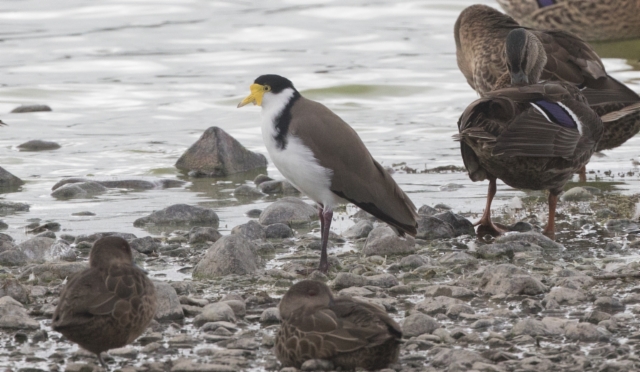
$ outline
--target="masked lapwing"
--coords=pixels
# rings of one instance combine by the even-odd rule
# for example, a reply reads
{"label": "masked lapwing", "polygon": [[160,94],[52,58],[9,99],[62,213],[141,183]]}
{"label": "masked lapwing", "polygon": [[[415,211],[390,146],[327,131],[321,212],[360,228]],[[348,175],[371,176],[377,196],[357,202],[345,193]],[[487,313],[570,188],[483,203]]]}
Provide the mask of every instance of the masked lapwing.
{"label": "masked lapwing", "polygon": [[293,185],[317,203],[321,225],[322,248],[319,270],[325,273],[328,269],[327,244],[334,207],[350,202],[395,228],[402,237],[406,234],[415,236],[417,231],[417,214],[414,205],[389,174],[371,155],[353,128],[324,105],[305,98],[297,91],[290,80],[278,75],[261,75],[250,87],[251,94],[238,104],[238,108],[251,103],[262,107],[262,132],[265,145],[275,166]]}

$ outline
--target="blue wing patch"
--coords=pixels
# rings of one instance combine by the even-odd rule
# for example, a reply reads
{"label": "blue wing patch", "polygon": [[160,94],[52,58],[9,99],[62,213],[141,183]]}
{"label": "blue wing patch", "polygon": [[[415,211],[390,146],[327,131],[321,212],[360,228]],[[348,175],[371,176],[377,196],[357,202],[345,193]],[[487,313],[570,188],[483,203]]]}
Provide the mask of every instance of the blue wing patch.
{"label": "blue wing patch", "polygon": [[531,102],[532,106],[545,116],[547,120],[563,127],[579,129],[577,120],[574,113],[570,111],[567,107],[559,103],[556,103],[543,100]]}
{"label": "blue wing patch", "polygon": [[548,6],[555,5],[556,3],[556,1],[554,0],[537,0],[537,2],[540,8],[542,8]]}

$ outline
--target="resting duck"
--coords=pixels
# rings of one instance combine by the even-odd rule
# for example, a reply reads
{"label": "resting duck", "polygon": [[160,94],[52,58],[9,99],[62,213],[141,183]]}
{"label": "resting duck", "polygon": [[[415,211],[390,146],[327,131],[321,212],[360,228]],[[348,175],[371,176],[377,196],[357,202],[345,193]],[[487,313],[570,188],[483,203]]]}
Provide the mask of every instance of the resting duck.
{"label": "resting duck", "polygon": [[574,173],[586,164],[595,150],[603,132],[603,122],[589,106],[578,88],[563,82],[547,82],[528,85],[528,81],[538,82],[544,60],[541,56],[534,58],[528,53],[536,47],[528,46],[531,42],[541,48],[541,42],[525,29],[515,29],[509,33],[506,39],[506,52],[510,71],[508,84],[503,76],[498,82],[502,86],[469,105],[458,121],[459,134],[454,137],[461,142],[461,153],[470,178],[474,181],[490,180],[486,208],[479,222],[478,234],[498,235],[505,231],[491,223],[491,203],[496,191],[496,179],[500,179],[510,187],[538,190],[549,190],[549,219],[543,234],[555,239],[555,213],[558,196]]}
{"label": "resting duck", "polygon": [[131,248],[125,239],[114,236],[109,236],[100,239],[93,244],[89,259],[89,268],[74,275],[63,289],[56,309],[53,316],[52,328],[85,349],[96,354],[103,367],[108,369],[100,354],[104,351],[125,346],[132,342],[145,331],[155,314],[157,300],[154,284],[150,281],[145,272],[134,264]]}
{"label": "resting duck", "polygon": [[595,41],[640,38],[640,1],[635,0],[504,0],[497,0],[503,9],[520,23],[525,26],[541,29],[557,29],[571,32],[586,40]]}
{"label": "resting duck", "polygon": [[278,359],[285,367],[295,367],[299,369],[306,360],[315,359],[331,360],[334,366],[343,370],[353,370],[357,368],[363,368],[367,370],[376,370],[384,368],[397,360],[402,336],[401,328],[385,311],[375,306],[346,297],[334,298],[329,288],[323,282],[304,280],[292,286],[284,296],[279,305],[282,323],[275,342],[275,352]]}
{"label": "resting duck", "polygon": [[[524,28],[527,32],[527,37],[540,42],[522,44],[521,51],[523,47],[532,48],[528,54],[533,60],[527,63],[539,62],[543,66],[538,80],[527,82],[533,84],[542,80],[568,82],[579,88],[590,106],[602,119],[605,126],[604,133],[596,151],[611,149],[621,145],[640,131],[640,96],[607,74],[600,58],[588,44],[576,36],[564,31],[541,31]],[[500,78],[508,71],[505,49],[505,40],[510,31],[522,27],[510,17],[490,7],[482,5],[474,5],[465,9],[457,19],[454,30],[458,66],[466,78],[469,85],[483,97],[496,88]],[[585,178],[582,172],[581,181]]]}

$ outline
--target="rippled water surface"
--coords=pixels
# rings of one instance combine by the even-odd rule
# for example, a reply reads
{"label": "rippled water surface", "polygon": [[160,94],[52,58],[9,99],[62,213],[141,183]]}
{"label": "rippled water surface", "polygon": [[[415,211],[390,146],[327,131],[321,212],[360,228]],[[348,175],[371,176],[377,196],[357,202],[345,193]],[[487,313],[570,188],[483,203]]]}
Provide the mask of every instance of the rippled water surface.
{"label": "rippled water surface", "polygon": [[[10,234],[24,241],[23,228],[31,217],[57,221],[71,234],[117,231],[148,235],[132,225],[135,219],[175,203],[188,203],[214,207],[220,216],[223,232],[249,219],[243,213],[252,208],[264,208],[270,201],[265,199],[242,205],[231,192],[244,178],[190,180],[173,168],[176,160],[210,125],[223,128],[252,150],[266,154],[259,129],[259,108],[236,109],[237,102],[246,95],[253,78],[265,73],[278,73],[291,79],[303,95],[326,104],[356,129],[376,159],[385,165],[403,163],[418,170],[444,165],[462,165],[458,144],[452,140],[459,114],[476,96],[456,67],[452,28],[458,13],[474,1],[348,1],[278,0],[266,2],[236,1],[143,0],[91,2],[68,0],[48,2],[30,0],[0,3],[0,33],[2,56],[0,68],[0,118],[10,125],[0,129],[0,165],[27,182],[21,189],[1,195],[7,200],[30,203],[31,211],[4,217]],[[429,174],[398,172],[394,176],[418,206],[443,202],[460,212],[482,213],[487,183],[472,183],[465,173]],[[52,184],[67,176],[109,179],[169,177],[192,181],[183,188],[141,191],[115,190],[94,199],[59,201],[50,196]],[[629,42],[597,45],[611,74],[640,92],[640,42]],[[631,160],[637,157],[638,136],[622,147],[593,158],[589,169],[616,174],[635,170]],[[54,140],[63,146],[58,151],[20,152],[16,146],[31,139]],[[48,104],[53,112],[9,114],[19,104]],[[523,193],[500,184],[496,208]],[[614,179],[623,182],[615,187],[627,193],[638,192],[638,176]],[[88,210],[97,214],[92,217],[74,217],[72,213]],[[280,177],[276,168],[270,165],[269,176]],[[349,222],[335,224],[336,233],[344,229]],[[445,188],[451,182],[464,187]]]}

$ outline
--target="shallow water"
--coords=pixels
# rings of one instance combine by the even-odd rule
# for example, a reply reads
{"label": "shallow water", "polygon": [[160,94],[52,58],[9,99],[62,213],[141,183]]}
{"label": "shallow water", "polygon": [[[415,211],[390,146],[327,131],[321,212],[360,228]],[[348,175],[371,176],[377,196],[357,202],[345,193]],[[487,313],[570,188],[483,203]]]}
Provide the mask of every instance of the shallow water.
{"label": "shallow water", "polygon": [[[270,201],[239,202],[230,194],[243,177],[227,182],[215,179],[199,180],[182,188],[141,191],[115,190],[93,199],[58,201],[50,196],[51,186],[63,177],[74,176],[103,178],[182,177],[172,164],[210,125],[223,128],[252,150],[267,154],[260,135],[258,108],[235,109],[237,102],[246,94],[253,79],[263,73],[278,73],[291,79],[303,95],[326,104],[355,128],[375,158],[385,165],[403,163],[419,170],[444,165],[462,165],[458,144],[452,140],[459,114],[476,96],[456,67],[452,28],[459,11],[476,1],[355,1],[346,6],[336,1],[285,0],[268,2],[106,0],[97,4],[69,0],[55,3],[36,1],[5,2],[0,8],[0,35],[3,51],[0,73],[0,118],[10,126],[0,129],[0,165],[27,182],[19,191],[2,194],[6,200],[30,203],[32,210],[3,218],[10,226],[8,233],[20,240],[26,239],[23,228],[30,217],[58,221],[69,234],[114,231],[148,234],[132,225],[133,220],[177,202],[215,207],[220,216],[223,232],[247,220],[245,210],[265,207]],[[446,203],[459,212],[482,212],[487,183],[471,183],[465,173],[428,174],[396,172],[395,177],[417,205]],[[598,44],[610,73],[640,92],[640,42]],[[598,171],[613,170],[615,174],[635,169],[631,162],[640,140],[637,136],[624,146],[593,159],[589,168]],[[20,152],[16,146],[31,139],[54,140],[63,146],[58,151]],[[18,104],[49,104],[54,112],[7,114]],[[521,192],[500,184],[495,207],[499,207]],[[638,192],[638,176],[623,178],[617,188],[626,193]],[[70,214],[88,209],[97,215],[92,217],[75,217]],[[444,192],[440,187],[451,182],[463,186]],[[349,225],[341,222],[333,228],[338,233]],[[269,176],[281,177],[270,164]]]}

